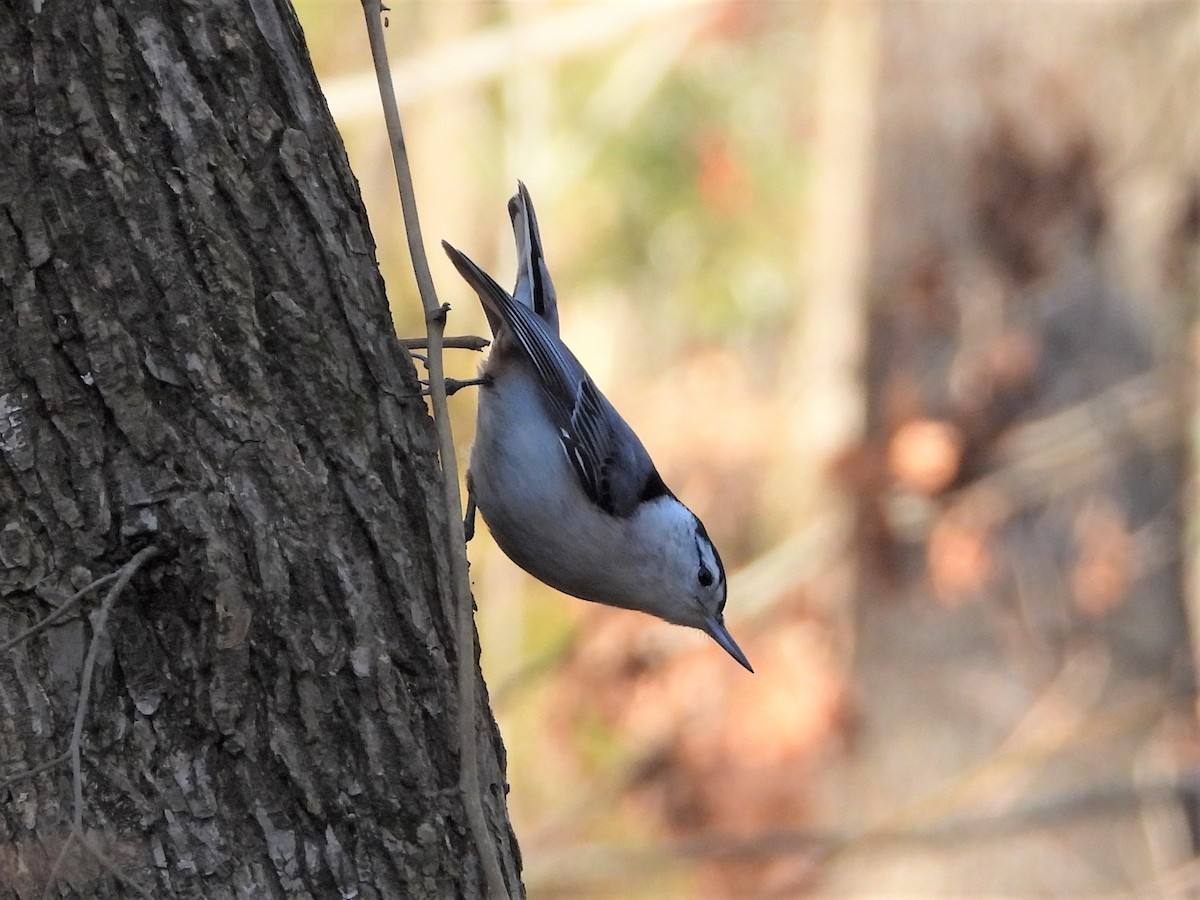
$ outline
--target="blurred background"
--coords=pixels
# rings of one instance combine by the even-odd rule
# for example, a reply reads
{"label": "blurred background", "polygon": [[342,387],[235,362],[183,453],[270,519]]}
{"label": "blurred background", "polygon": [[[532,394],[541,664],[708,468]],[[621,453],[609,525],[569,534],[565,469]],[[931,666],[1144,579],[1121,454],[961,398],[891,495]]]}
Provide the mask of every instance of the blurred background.
{"label": "blurred background", "polygon": [[[509,285],[516,269],[505,202],[521,177],[535,199],[568,342],[647,444],[669,484],[705,521],[732,575],[727,622],[757,669],[751,677],[702,635],[564,597],[538,585],[498,553],[484,529],[470,546],[485,674],[509,754],[510,805],[531,898],[1196,894],[1200,889],[1200,765],[1193,661],[1200,608],[1194,456],[1200,237],[1200,4],[1194,1],[985,3],[845,0],[584,0],[580,2],[392,0],[388,33],[426,242],[453,334],[488,334],[476,300],[437,249],[446,237]],[[423,334],[358,3],[299,0],[307,40],[369,210],[399,334]],[[452,398],[463,459],[473,436],[474,396]],[[481,357],[452,351],[450,374],[471,377]]]}

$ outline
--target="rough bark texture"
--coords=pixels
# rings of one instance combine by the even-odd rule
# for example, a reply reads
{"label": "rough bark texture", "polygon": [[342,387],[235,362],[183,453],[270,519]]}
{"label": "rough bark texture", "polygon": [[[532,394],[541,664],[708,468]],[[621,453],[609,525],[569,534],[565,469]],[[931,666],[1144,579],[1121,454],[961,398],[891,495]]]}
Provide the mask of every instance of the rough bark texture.
{"label": "rough bark texture", "polygon": [[[160,897],[479,896],[483,883],[459,799],[453,616],[442,600],[447,573],[433,436],[410,362],[396,345],[357,187],[318,89],[291,9],[270,0],[219,0],[200,4],[29,2],[0,11],[0,641],[29,625],[82,585],[115,569],[150,542],[167,551],[138,575],[114,607],[90,705],[83,755],[84,829],[133,880]],[[78,615],[0,657],[0,779],[65,751],[92,625]],[[73,815],[70,772],[62,766],[6,789],[0,807],[0,896],[38,897]],[[502,746],[486,705],[478,713],[486,806],[510,884],[519,892],[519,863],[505,808]],[[127,897],[128,891],[84,852],[73,851],[51,896]]]}

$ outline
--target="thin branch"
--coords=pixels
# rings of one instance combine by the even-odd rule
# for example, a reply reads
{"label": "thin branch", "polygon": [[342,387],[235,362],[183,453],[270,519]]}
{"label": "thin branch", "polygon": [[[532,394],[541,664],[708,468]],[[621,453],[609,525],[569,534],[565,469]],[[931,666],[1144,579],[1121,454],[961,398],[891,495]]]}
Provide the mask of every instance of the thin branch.
{"label": "thin branch", "polygon": [[42,900],[49,900],[72,845],[79,838],[73,827],[68,834],[56,858],[46,881],[42,895]]}
{"label": "thin branch", "polygon": [[1183,388],[1156,369],[1130,378],[1068,408],[1012,428],[985,460],[989,472],[952,496],[954,508],[967,508],[981,496],[1001,495],[1007,500],[1009,516],[1075,489],[1098,477],[1135,449],[1170,447],[1179,443],[1185,436],[1182,428]]}
{"label": "thin branch", "polygon": [[750,864],[791,856],[806,856],[818,867],[838,855],[904,845],[939,846],[989,840],[1056,828],[1078,821],[1094,821],[1102,815],[1127,813],[1149,804],[1173,804],[1200,791],[1200,772],[1186,771],[1148,784],[1125,783],[1099,784],[1082,790],[1063,793],[1003,811],[972,811],[956,815],[949,815],[923,825],[846,830],[768,829],[749,836],[712,832],[672,844],[635,846],[630,844],[582,844],[563,851],[530,870],[528,877],[535,890],[584,892],[595,887],[599,879],[627,878],[630,873],[650,875],[684,860],[727,861]]}
{"label": "thin branch", "polygon": [[878,845],[960,843],[994,838],[1055,827],[1077,819],[1095,820],[1102,814],[1120,813],[1147,804],[1173,803],[1200,790],[1200,774],[1189,771],[1148,784],[1119,783],[1093,786],[1083,790],[1064,793],[1000,812],[972,812],[947,816],[924,825],[897,828],[885,827],[845,833],[785,829],[771,830],[749,837],[713,834],[676,844],[674,854],[689,858],[766,858],[803,852],[816,852],[823,856]]}
{"label": "thin branch", "polygon": [[68,750],[32,768],[25,770],[0,781],[0,792],[15,784],[56,767],[67,761],[70,757],[70,751]]}
{"label": "thin branch", "polygon": [[426,320],[430,395],[439,444],[448,534],[447,539],[453,604],[458,616],[457,651],[459,704],[458,719],[461,764],[460,786],[467,818],[486,879],[488,895],[493,898],[509,897],[493,836],[488,828],[482,797],[476,729],[476,669],[474,616],[465,548],[465,538],[455,453],[448,409],[442,354],[447,307],[438,303],[422,240],[413,184],[393,85],[391,79],[381,18],[382,10],[378,0],[362,0],[366,23],[395,169],[410,257]]}
{"label": "thin branch", "polygon": [[[443,349],[463,349],[475,351],[481,351],[489,346],[491,342],[487,339],[479,336],[464,335],[466,336],[443,336],[442,341]],[[429,341],[424,337],[415,337],[413,338],[398,338],[399,343],[410,350],[426,349]]]}
{"label": "thin branch", "polygon": [[101,641],[111,609],[130,580],[143,565],[161,552],[157,546],[152,545],[139,550],[115,575],[115,582],[105,597],[93,623],[93,633],[84,662],[71,739],[68,752],[71,763],[73,794],[73,815],[71,833],[61,849],[49,876],[44,896],[48,896],[74,839],[78,840],[107,868],[107,860],[102,855],[94,853],[94,847],[83,835],[83,812],[84,806],[81,759],[82,735],[88,709],[94,671]]}
{"label": "thin branch", "polygon": [[74,795],[74,826],[82,833],[83,797],[82,793],[81,754],[82,735],[92,686],[92,678],[99,653],[100,641],[113,605],[133,576],[144,563],[161,552],[157,546],[151,545],[141,550],[119,570],[117,580],[107,594],[93,623],[93,634],[84,663],[70,747]]}
{"label": "thin branch", "polygon": [[37,623],[23,631],[13,638],[0,645],[0,654],[37,634],[56,622],[75,606],[87,593],[108,583],[118,577],[119,572],[114,572],[97,579],[74,594]]}
{"label": "thin branch", "polygon": [[[0,645],[0,654],[34,636],[54,624],[78,604],[80,600],[90,592],[120,577],[121,569],[97,579],[75,593],[42,619],[13,638]],[[61,764],[70,758],[72,752],[68,750],[61,754],[30,769],[18,773],[0,781],[0,791],[19,782],[38,775]]]}
{"label": "thin branch", "polygon": [[123,873],[115,862],[81,831],[77,831],[72,825],[72,833],[96,860],[120,883],[147,900],[153,900],[153,895],[146,889]]}

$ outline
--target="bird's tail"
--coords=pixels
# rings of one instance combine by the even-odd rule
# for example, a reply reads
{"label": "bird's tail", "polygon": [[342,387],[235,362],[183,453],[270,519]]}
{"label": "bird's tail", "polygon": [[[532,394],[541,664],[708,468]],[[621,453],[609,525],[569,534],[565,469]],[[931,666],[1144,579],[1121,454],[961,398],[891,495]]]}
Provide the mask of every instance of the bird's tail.
{"label": "bird's tail", "polygon": [[529,193],[523,182],[518,181],[518,190],[508,202],[508,209],[514,233],[518,263],[517,279],[512,296],[520,303],[531,309],[557,334],[559,330],[556,295],[544,257],[536,215]]}

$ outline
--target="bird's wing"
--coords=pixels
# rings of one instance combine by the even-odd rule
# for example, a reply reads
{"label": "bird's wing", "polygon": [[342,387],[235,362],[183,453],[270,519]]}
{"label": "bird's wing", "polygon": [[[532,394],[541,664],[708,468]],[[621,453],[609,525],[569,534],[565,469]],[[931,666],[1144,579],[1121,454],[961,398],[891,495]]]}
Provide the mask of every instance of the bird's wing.
{"label": "bird's wing", "polygon": [[543,256],[543,250],[535,210],[526,186],[518,180],[518,191],[507,203],[514,233],[518,263],[517,279],[512,296],[519,303],[533,310],[556,336],[559,332],[559,323],[555,290]]}
{"label": "bird's wing", "polygon": [[484,306],[504,323],[536,374],[562,446],[585,494],[601,509],[620,518],[631,515],[639,503],[669,493],[640,440],[603,395],[571,352],[533,311],[515,300],[473,261],[444,241],[445,251],[462,276],[478,294]]}

